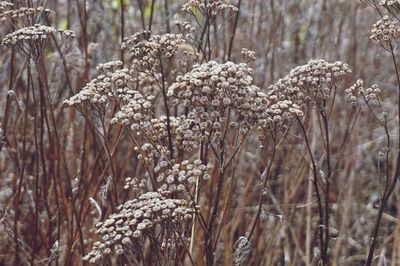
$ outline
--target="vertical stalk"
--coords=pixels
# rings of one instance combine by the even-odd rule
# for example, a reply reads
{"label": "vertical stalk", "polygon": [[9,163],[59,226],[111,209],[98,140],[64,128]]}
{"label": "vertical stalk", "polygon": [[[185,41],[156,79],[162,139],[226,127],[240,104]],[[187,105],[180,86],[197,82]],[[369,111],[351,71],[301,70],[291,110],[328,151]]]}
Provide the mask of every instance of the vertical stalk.
{"label": "vertical stalk", "polygon": [[[373,231],[371,237],[371,242],[370,247],[368,253],[367,260],[365,265],[368,266],[372,265],[372,262],[377,243],[377,238],[379,233],[379,229],[382,216],[384,212],[387,202],[389,199],[396,186],[397,180],[400,174],[400,78],[396,59],[392,43],[389,43],[389,46],[393,62],[395,69],[398,86],[398,92],[397,105],[398,109],[397,112],[398,128],[397,126],[398,134],[398,145],[396,153],[397,158],[394,175],[390,179],[387,173],[385,189],[381,197],[380,204],[378,212]],[[390,137],[388,134],[387,136],[390,141]]]}
{"label": "vertical stalk", "polygon": [[[125,25],[125,7],[124,0],[120,0],[120,10],[121,14],[120,21],[120,31],[121,45],[124,40],[125,30],[124,23]],[[124,65],[124,50],[122,49],[120,49],[120,60]]]}

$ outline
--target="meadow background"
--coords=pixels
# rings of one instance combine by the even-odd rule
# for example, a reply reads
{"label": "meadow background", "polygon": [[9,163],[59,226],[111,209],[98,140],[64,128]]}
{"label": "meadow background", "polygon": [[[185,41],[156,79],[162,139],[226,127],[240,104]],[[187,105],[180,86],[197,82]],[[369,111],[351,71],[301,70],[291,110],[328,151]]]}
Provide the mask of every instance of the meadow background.
{"label": "meadow background", "polygon": [[[329,217],[329,243],[327,259],[321,260],[319,217],[309,153],[300,127],[294,123],[277,150],[267,136],[262,149],[254,129],[239,146],[233,132],[228,138],[227,157],[232,156],[222,180],[218,173],[218,153],[209,148],[200,155],[209,154],[207,172],[211,179],[203,181],[197,198],[192,195],[185,206],[193,213],[179,231],[187,240],[168,235],[165,239],[173,239],[171,245],[153,236],[130,249],[124,249],[122,257],[111,253],[95,263],[102,265],[317,265],[365,265],[386,184],[394,171],[397,158],[399,88],[392,56],[370,38],[372,26],[381,16],[371,5],[379,1],[303,0],[238,0],[228,2],[239,10],[228,9],[218,14],[207,27],[206,35],[209,40],[193,38],[209,52],[195,57],[197,45],[179,46],[166,66],[173,72],[165,81],[167,87],[174,83],[177,75],[191,70],[190,60],[245,63],[252,69],[253,84],[267,94],[270,86],[298,65],[304,65],[311,59],[346,62],[353,72],[344,78],[336,89],[329,119],[331,143],[329,160],[337,166],[330,177],[329,206],[325,211]],[[146,175],[148,170],[124,125],[110,123],[111,116],[118,111],[118,105],[112,105],[100,125],[88,106],[86,115],[64,103],[99,75],[98,64],[119,60],[127,67],[131,62],[129,52],[120,50],[122,41],[141,30],[150,30],[152,35],[182,32],[176,21],[189,21],[198,32],[202,29],[188,12],[182,11],[182,6],[189,1],[169,0],[36,0],[14,0],[12,8],[2,2],[1,11],[0,39],[27,24],[41,24],[75,32],[75,39],[66,40],[55,33],[49,37],[38,60],[22,53],[20,48],[4,45],[0,47],[0,107],[1,128],[0,161],[0,265],[77,265],[90,264],[81,259],[92,250],[93,243],[101,238],[95,232],[95,225],[117,211],[117,206],[147,191],[155,191]],[[394,185],[392,194],[384,203],[372,265],[400,265],[400,191],[398,185]],[[361,78],[367,86],[378,84],[381,90],[378,116],[385,112],[385,128],[367,108],[356,108],[348,101],[345,91]],[[305,112],[304,124],[315,159],[322,170],[318,177],[322,180],[327,156],[318,116]],[[155,94],[154,109],[159,114],[165,113],[162,93],[153,81],[143,81],[144,93]],[[19,17],[7,17],[4,12],[25,7],[37,8],[39,6],[50,9],[49,13],[28,14],[23,22],[18,22]],[[212,237],[218,240],[207,249],[206,234],[199,224],[197,210],[214,226]],[[186,160],[197,159],[198,147],[180,156]],[[127,186],[127,177],[136,177],[144,182]],[[194,17],[204,26],[204,16],[193,8]],[[167,251],[154,251],[154,245],[167,246]],[[179,58],[189,56],[189,65],[183,65]],[[170,107],[172,113],[183,113],[182,109]],[[398,58],[398,46],[393,46],[393,55]],[[268,179],[264,187],[265,170],[268,165]],[[252,238],[240,243],[240,237],[247,238],[250,231]],[[28,54],[32,52],[33,44],[28,44]],[[171,193],[166,198],[181,197]],[[164,234],[163,230],[157,228],[156,233]],[[388,135],[392,141],[388,150]],[[253,228],[255,216],[259,219]],[[316,108],[307,107],[312,113]],[[173,241],[185,243],[180,246]]]}

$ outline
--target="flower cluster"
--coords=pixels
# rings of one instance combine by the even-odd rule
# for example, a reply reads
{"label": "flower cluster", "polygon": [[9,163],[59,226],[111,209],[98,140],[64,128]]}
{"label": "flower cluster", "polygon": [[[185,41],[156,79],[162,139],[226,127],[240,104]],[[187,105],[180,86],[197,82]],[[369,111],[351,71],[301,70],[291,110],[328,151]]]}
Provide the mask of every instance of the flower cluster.
{"label": "flower cluster", "polygon": [[183,36],[174,34],[154,35],[150,36],[150,32],[144,31],[135,34],[123,42],[122,49],[127,49],[129,50],[132,62],[132,66],[139,71],[143,72],[158,73],[166,71],[164,63],[174,55],[178,48],[184,41]]}
{"label": "flower cluster", "polygon": [[69,39],[76,37],[73,32],[69,30],[62,30],[51,27],[38,24],[35,25],[19,29],[11,33],[6,35],[1,44],[10,47],[14,47],[18,49],[22,54],[35,61],[39,60],[39,59],[42,54],[51,35],[55,33],[60,33],[64,36]]}
{"label": "flower cluster", "polygon": [[[112,61],[104,64],[100,64],[97,68],[101,73],[100,75],[90,81],[80,92],[64,102],[71,106],[75,105],[92,104],[106,105],[111,101],[120,100],[118,101],[133,103],[135,104],[139,102],[140,106],[142,106],[144,102],[147,109],[151,107],[151,104],[145,100],[141,93],[134,89],[135,81],[131,76],[128,69],[122,67],[122,62],[118,61]],[[137,106],[135,105],[133,110],[138,110]]]}
{"label": "flower cluster", "polygon": [[394,49],[394,46],[400,36],[400,27],[396,22],[389,18],[386,14],[383,18],[375,23],[372,28],[370,38],[375,42],[384,48],[384,49],[389,51]]}
{"label": "flower cluster", "polygon": [[[142,115],[147,113],[143,111],[131,114],[139,120],[125,118],[125,125],[130,127],[133,131],[137,139],[141,138],[142,145],[135,147],[135,151],[139,152],[138,158],[147,163],[156,164],[159,158],[164,157],[168,157],[170,152],[167,148],[169,143],[167,125],[167,116],[153,117],[153,119],[150,115]],[[177,117],[171,116],[170,119],[170,125],[173,144],[176,154],[182,154],[185,152],[189,152],[199,147],[199,144],[203,136],[199,126],[197,125],[195,120],[182,115]],[[122,110],[117,114],[113,120],[113,122],[121,122],[119,119],[126,110],[124,106]]]}
{"label": "flower cluster", "polygon": [[268,95],[270,99],[272,98],[279,100],[289,100],[298,106],[309,105],[316,105],[322,108],[324,103],[330,96],[331,92],[342,79],[351,72],[351,71],[348,65],[339,61],[331,63],[321,60],[311,60],[305,65],[299,66],[290,71],[290,73],[284,77],[280,79],[274,84],[269,87]]}
{"label": "flower cluster", "polygon": [[398,11],[400,11],[400,0],[381,0],[379,3],[379,5],[383,6],[387,8],[393,8],[397,10]]}
{"label": "flower cluster", "polygon": [[127,190],[129,189],[134,192],[137,193],[143,192],[143,191],[146,186],[146,179],[138,180],[138,178],[127,177],[125,180],[125,184],[124,189]]}
{"label": "flower cluster", "polygon": [[139,91],[135,90],[129,90],[129,97],[127,103],[121,107],[121,110],[117,112],[111,122],[114,123],[118,123],[122,124],[126,126],[130,126],[134,129],[140,128],[141,123],[148,121],[152,107],[151,101],[146,98],[153,98],[149,97],[145,98]]}
{"label": "flower cluster", "polygon": [[43,7],[30,8],[26,7],[22,7],[18,9],[12,9],[13,5],[7,2],[0,2],[0,21],[4,22],[8,20],[14,24],[19,23],[24,27],[33,25],[36,23],[40,23],[45,20],[51,12],[51,10]]}
{"label": "flower cluster", "polygon": [[196,115],[202,128],[211,128],[216,137],[220,135],[228,116],[230,119],[231,125],[240,129],[246,131],[252,126],[256,124],[259,118],[259,113],[263,110],[264,106],[268,101],[266,94],[262,93],[258,87],[252,85],[253,80],[251,76],[252,70],[245,64],[236,64],[232,62],[221,64],[214,61],[210,61],[200,65],[196,65],[187,74],[178,76],[175,83],[170,86],[168,90],[168,95],[173,100],[174,104],[178,104],[182,103],[186,108],[192,108],[192,112]]}
{"label": "flower cluster", "polygon": [[14,5],[13,4],[13,3],[5,1],[1,1],[0,4],[0,21],[4,21],[6,19],[4,15],[4,14],[12,9]]}
{"label": "flower cluster", "polygon": [[278,100],[273,95],[269,97],[270,102],[269,103],[261,114],[258,124],[259,138],[262,139],[265,137],[264,130],[268,130],[276,134],[277,131],[283,131],[287,129],[290,125],[295,117],[299,117],[303,116],[303,112],[299,106],[295,104],[290,100]]}
{"label": "flower cluster", "polygon": [[210,179],[210,175],[207,173],[208,167],[202,164],[200,160],[194,160],[192,163],[187,160],[185,160],[180,163],[177,163],[170,166],[167,161],[162,161],[153,169],[157,177],[156,181],[160,186],[160,191],[179,192],[190,192],[191,189],[196,182],[196,180],[200,180],[205,181]]}
{"label": "flower cluster", "polygon": [[244,58],[249,61],[254,61],[256,60],[255,53],[254,51],[249,50],[245,48],[242,48],[241,53]]}
{"label": "flower cluster", "polygon": [[195,32],[196,31],[194,26],[189,22],[185,21],[175,21],[176,26],[178,27],[180,31],[183,35],[185,38],[190,39],[194,36]]}
{"label": "flower cluster", "polygon": [[191,12],[193,12],[193,9],[196,8],[200,10],[203,14],[210,14],[214,16],[216,16],[220,11],[224,9],[228,9],[234,12],[238,12],[238,8],[233,5],[229,4],[224,0],[212,0],[206,3],[204,1],[200,0],[188,0],[182,7],[182,11]]}
{"label": "flower cluster", "polygon": [[360,106],[364,103],[371,104],[375,104],[379,103],[379,99],[380,89],[378,85],[377,84],[373,84],[370,88],[365,89],[363,86],[364,84],[362,79],[358,79],[356,83],[349,88],[345,90],[346,96],[353,106]]}
{"label": "flower cluster", "polygon": [[[120,256],[127,252],[128,254],[135,251],[140,252],[139,248],[143,245],[147,236],[157,237],[158,243],[165,241],[172,242],[176,245],[182,241],[181,236],[185,233],[186,224],[191,221],[194,209],[187,207],[188,203],[184,200],[176,199],[167,199],[158,192],[147,192],[136,199],[130,200],[117,207],[118,212],[110,215],[105,221],[96,224],[96,233],[100,235],[102,239],[94,243],[92,251],[85,256],[84,260],[94,263],[101,259],[104,255],[109,256],[115,255]],[[153,242],[154,246],[158,244]],[[162,247],[156,247],[158,250]]]}

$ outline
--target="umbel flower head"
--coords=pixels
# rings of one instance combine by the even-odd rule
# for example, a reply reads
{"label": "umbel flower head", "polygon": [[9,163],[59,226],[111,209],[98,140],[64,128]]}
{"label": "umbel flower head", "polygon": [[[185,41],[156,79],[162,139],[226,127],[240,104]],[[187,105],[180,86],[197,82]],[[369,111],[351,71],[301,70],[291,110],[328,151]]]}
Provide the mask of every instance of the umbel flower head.
{"label": "umbel flower head", "polygon": [[352,86],[345,90],[345,91],[347,98],[353,106],[361,106],[364,104],[379,104],[380,102],[379,98],[380,90],[379,86],[377,84],[373,84],[370,88],[364,88],[364,83],[362,79],[359,79]]}
{"label": "umbel flower head", "polygon": [[130,200],[119,206],[116,213],[111,214],[105,221],[96,224],[96,234],[101,235],[101,240],[94,243],[92,251],[87,254],[83,259],[95,264],[104,256],[121,256],[125,254],[129,256],[133,253],[139,254],[148,236],[152,239],[152,245],[158,245],[152,248],[159,250],[163,250],[162,243],[167,242],[171,245],[178,245],[182,244],[183,236],[195,210],[189,207],[187,201],[180,199],[169,199],[165,197],[159,192],[147,192],[136,199]]}
{"label": "umbel flower head", "polygon": [[210,175],[207,173],[208,167],[202,164],[200,160],[195,160],[191,162],[187,160],[185,160],[180,163],[176,163],[171,166],[166,161],[162,161],[155,167],[154,171],[157,176],[156,180],[160,187],[161,191],[177,192],[190,193],[195,184],[197,180],[206,181],[210,179]]}
{"label": "umbel flower head", "polygon": [[[167,126],[167,117],[163,115],[157,118],[150,110],[147,110],[141,108],[135,111],[132,107],[132,100],[127,105],[122,107],[112,120],[113,123],[119,123],[125,125],[132,131],[133,135],[140,145],[136,146],[134,150],[138,152],[138,158],[147,163],[156,164],[161,157],[168,157],[171,151],[167,148],[169,142]],[[183,115],[179,116],[170,116],[170,126],[174,150],[178,155],[182,155],[186,152],[189,152],[199,147],[203,135],[199,126],[197,125],[196,120]]]}
{"label": "umbel flower head", "polygon": [[4,1],[0,1],[0,21],[5,21],[6,19],[5,13],[13,9],[14,4],[10,2]]}
{"label": "umbel flower head", "polygon": [[169,59],[171,59],[179,47],[184,41],[183,36],[179,34],[150,35],[150,31],[143,31],[133,35],[122,43],[122,49],[126,49],[129,51],[131,59],[132,67],[133,68],[141,72],[159,73],[163,72],[165,73],[167,69],[166,65]]}
{"label": "umbel flower head", "polygon": [[389,16],[385,15],[382,19],[377,21],[372,28],[370,37],[374,42],[378,44],[386,50],[389,51],[393,50],[399,42],[400,32],[400,27],[397,22],[391,19]]}
{"label": "umbel flower head", "polygon": [[72,31],[68,30],[55,29],[55,28],[43,25],[35,24],[35,25],[19,29],[11,33],[6,35],[1,44],[11,48],[13,47],[17,49],[20,53],[28,58],[33,60],[38,61],[42,54],[44,50],[51,35],[57,33],[61,33],[68,41],[76,36],[74,34]]}
{"label": "umbel flower head", "polygon": [[383,6],[385,8],[392,14],[399,14],[400,12],[400,1],[398,0],[381,0],[379,3],[379,5]]}
{"label": "umbel flower head", "polygon": [[207,14],[211,14],[212,16],[216,16],[222,10],[227,9],[237,13],[238,9],[238,8],[233,5],[229,4],[226,0],[214,0],[208,1],[206,4],[204,1],[200,0],[188,0],[182,7],[182,11],[191,12],[193,12],[194,9],[198,9],[203,15]]}
{"label": "umbel flower head", "polygon": [[321,60],[311,60],[306,64],[292,69],[289,74],[279,80],[274,84],[270,86],[268,91],[269,99],[279,100],[281,101],[288,100],[300,107],[304,105],[313,105],[322,108],[337,85],[345,76],[351,73],[351,71],[348,65],[339,61],[331,63]]}
{"label": "umbel flower head", "polygon": [[[95,106],[104,109],[111,103],[117,103],[124,106],[124,114],[129,114],[131,109],[139,113],[145,113],[151,108],[151,104],[148,100],[153,98],[150,96],[146,98],[136,89],[137,79],[139,77],[134,78],[131,76],[128,69],[122,67],[122,61],[112,61],[104,64],[100,64],[97,68],[100,72],[100,75],[90,81],[79,93],[64,101],[67,104],[71,106],[75,106],[82,110],[86,108],[93,108],[90,106]],[[121,123],[124,123],[125,119],[124,115],[118,114],[117,119],[121,120]]]}
{"label": "umbel flower head", "polygon": [[36,24],[44,22],[48,17],[52,10],[42,7],[21,7],[17,9],[12,9],[14,5],[8,2],[0,2],[0,21],[4,23],[7,22],[11,25],[18,27],[27,27]]}
{"label": "umbel flower head", "polygon": [[194,65],[191,71],[184,75],[178,76],[175,83],[170,86],[168,90],[168,97],[177,105],[182,105],[190,110],[197,118],[203,129],[209,129],[216,135],[221,135],[221,130],[226,122],[228,115],[231,126],[238,128],[243,132],[247,132],[250,128],[258,122],[259,114],[268,102],[267,95],[261,91],[259,87],[253,85],[253,80],[251,76],[252,70],[245,64],[236,64],[232,62],[228,62],[221,64],[214,61],[210,61],[200,65]]}

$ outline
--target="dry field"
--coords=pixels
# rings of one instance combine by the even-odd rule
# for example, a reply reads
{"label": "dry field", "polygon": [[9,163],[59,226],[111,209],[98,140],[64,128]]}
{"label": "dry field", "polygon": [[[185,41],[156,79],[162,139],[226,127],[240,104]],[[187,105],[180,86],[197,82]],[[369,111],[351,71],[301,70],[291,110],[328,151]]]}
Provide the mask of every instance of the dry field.
{"label": "dry field", "polygon": [[58,0],[7,0],[0,4],[0,265],[341,265],[400,265],[400,135],[400,0]]}

